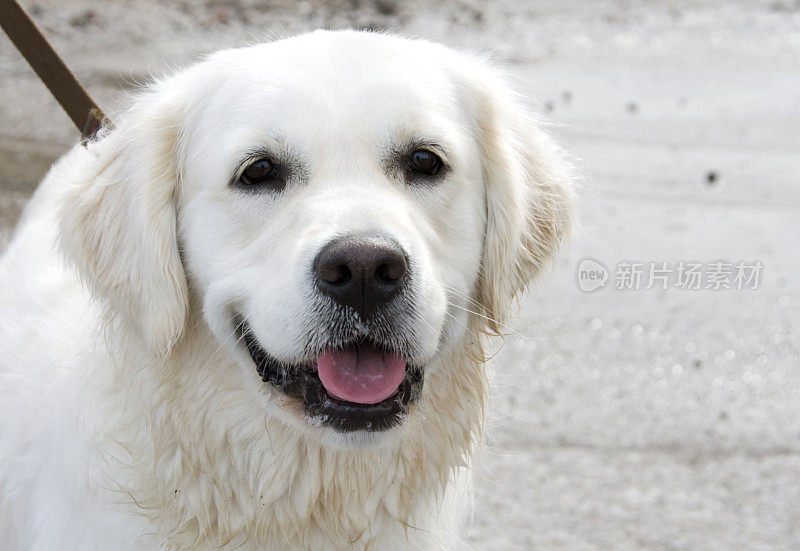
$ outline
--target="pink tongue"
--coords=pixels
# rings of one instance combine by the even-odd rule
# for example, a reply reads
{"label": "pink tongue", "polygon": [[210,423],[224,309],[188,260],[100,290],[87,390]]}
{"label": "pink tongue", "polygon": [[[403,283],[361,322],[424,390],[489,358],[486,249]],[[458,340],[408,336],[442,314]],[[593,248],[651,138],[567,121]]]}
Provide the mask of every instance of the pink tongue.
{"label": "pink tongue", "polygon": [[318,356],[318,375],[327,392],[334,397],[351,402],[365,404],[372,404],[381,402],[396,392],[405,375],[406,360],[402,356],[392,353],[385,353],[371,346],[358,346],[344,350],[328,350]]}

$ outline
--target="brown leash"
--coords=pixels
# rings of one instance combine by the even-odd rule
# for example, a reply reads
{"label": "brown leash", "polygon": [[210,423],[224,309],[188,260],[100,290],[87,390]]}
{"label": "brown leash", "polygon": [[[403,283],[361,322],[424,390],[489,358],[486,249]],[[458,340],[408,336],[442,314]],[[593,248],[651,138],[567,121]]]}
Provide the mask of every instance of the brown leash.
{"label": "brown leash", "polygon": [[95,136],[102,124],[108,124],[102,112],[37,27],[30,17],[15,0],[0,0],[0,25],[59,103],[82,134],[82,140],[84,144]]}

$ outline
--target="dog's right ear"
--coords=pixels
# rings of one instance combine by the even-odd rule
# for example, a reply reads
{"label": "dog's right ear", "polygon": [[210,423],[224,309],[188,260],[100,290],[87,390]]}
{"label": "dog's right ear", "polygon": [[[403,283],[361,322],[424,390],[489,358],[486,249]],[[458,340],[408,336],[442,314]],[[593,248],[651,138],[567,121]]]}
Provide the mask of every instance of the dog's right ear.
{"label": "dog's right ear", "polygon": [[60,216],[60,241],[69,261],[74,264],[93,293],[106,301],[113,312],[137,330],[151,351],[161,357],[166,356],[182,334],[187,314],[187,286],[177,244],[175,198],[178,176],[176,154],[182,109],[181,95],[173,91],[176,87],[157,86],[138,97],[131,108],[114,121],[117,125],[96,142],[88,144],[89,164],[76,172],[77,176],[63,183],[67,188]]}

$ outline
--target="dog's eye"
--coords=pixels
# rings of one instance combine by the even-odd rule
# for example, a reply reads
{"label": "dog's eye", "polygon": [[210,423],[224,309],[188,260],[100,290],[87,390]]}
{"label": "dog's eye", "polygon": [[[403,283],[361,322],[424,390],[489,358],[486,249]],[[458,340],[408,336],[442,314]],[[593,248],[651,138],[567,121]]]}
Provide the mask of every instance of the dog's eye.
{"label": "dog's eye", "polygon": [[442,167],[442,162],[440,158],[431,151],[421,149],[413,152],[409,159],[408,165],[411,170],[418,173],[430,176],[433,176],[439,173]]}
{"label": "dog's eye", "polygon": [[256,186],[260,187],[265,186],[278,191],[282,190],[285,186],[285,181],[278,168],[275,164],[266,159],[260,159],[253,162],[244,170],[239,179],[239,183],[246,186]]}

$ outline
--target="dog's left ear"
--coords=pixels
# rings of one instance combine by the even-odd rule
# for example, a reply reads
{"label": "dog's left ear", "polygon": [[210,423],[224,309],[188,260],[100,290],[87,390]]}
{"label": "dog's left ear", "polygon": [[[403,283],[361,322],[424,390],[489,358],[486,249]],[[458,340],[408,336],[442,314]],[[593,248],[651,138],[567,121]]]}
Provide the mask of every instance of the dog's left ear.
{"label": "dog's left ear", "polygon": [[487,221],[478,295],[486,320],[486,327],[490,332],[499,333],[514,298],[551,264],[561,245],[571,234],[573,223],[573,171],[563,151],[548,137],[541,124],[496,71],[480,63],[466,79],[472,94],[482,148],[482,163],[485,188]]}
{"label": "dog's left ear", "polygon": [[114,121],[117,125],[98,141],[88,144],[87,163],[65,179],[66,195],[60,215],[61,244],[68,258],[78,269],[82,277],[94,293],[107,301],[113,312],[138,331],[153,354],[165,357],[181,336],[187,316],[187,286],[177,244],[175,198],[178,175],[176,155],[180,116],[182,112],[180,95],[167,86],[156,86],[140,96],[131,108]]}

